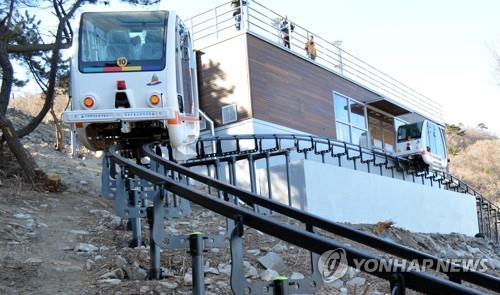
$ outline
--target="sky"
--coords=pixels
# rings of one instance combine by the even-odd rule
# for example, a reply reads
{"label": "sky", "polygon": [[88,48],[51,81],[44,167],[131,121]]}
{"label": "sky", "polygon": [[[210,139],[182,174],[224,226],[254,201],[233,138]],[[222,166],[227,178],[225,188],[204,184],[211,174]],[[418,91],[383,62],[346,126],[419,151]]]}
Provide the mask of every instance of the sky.
{"label": "sky", "polygon": [[[445,122],[473,126],[483,123],[493,132],[500,136],[500,74],[496,77],[495,46],[500,55],[500,0],[438,0],[317,0],[313,1],[293,0],[259,0],[258,2],[282,15],[286,14],[293,21],[327,40],[343,40],[342,48],[416,90],[444,105]],[[162,0],[161,9],[174,10],[184,19],[226,2],[219,0]],[[123,4],[115,5],[119,1],[112,0],[112,9],[119,9]]]}

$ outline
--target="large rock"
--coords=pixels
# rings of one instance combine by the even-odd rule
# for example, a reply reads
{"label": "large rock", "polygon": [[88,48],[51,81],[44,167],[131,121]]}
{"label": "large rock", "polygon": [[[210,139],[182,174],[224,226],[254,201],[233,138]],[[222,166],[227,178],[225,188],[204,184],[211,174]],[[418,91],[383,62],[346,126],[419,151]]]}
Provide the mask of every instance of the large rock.
{"label": "large rock", "polygon": [[251,249],[247,250],[247,253],[251,255],[256,256],[260,254],[262,252],[258,249]]}
{"label": "large rock", "polygon": [[284,244],[280,242],[281,243],[276,244],[273,248],[272,246],[271,252],[272,251],[276,253],[282,253],[287,251],[288,249],[288,247]]}
{"label": "large rock", "polygon": [[489,258],[485,261],[488,267],[493,270],[496,269],[500,269],[500,260],[498,259],[493,258]]}
{"label": "large rock", "polygon": [[79,235],[84,236],[82,235],[87,235],[89,234],[88,231],[82,230],[70,230],[70,233],[75,235]]}
{"label": "large rock", "polygon": [[142,268],[135,262],[133,264],[124,268],[125,272],[130,280],[144,280],[146,279],[148,274],[147,271]]}
{"label": "large rock", "polygon": [[105,218],[111,215],[111,213],[109,211],[101,209],[93,209],[89,210],[89,213],[95,215],[99,217]]}
{"label": "large rock", "polygon": [[273,252],[270,252],[266,254],[266,255],[259,258],[258,261],[264,268],[274,270],[278,272],[284,272],[287,268],[282,258],[277,254]]}
{"label": "large rock", "polygon": [[159,284],[164,287],[168,289],[176,289],[178,287],[178,283],[170,281],[160,281]]}
{"label": "large rock", "polygon": [[339,289],[343,287],[344,286],[344,282],[340,279],[337,279],[333,281],[325,284],[328,285],[326,286],[332,287],[336,289]]}
{"label": "large rock", "polygon": [[193,284],[193,278],[191,273],[187,272],[186,272],[183,278],[183,281],[185,285],[189,286]]}
{"label": "large rock", "polygon": [[120,280],[124,278],[124,274],[122,269],[120,268],[114,270],[104,274],[99,278],[102,279],[120,279]]}
{"label": "large rock", "polygon": [[225,275],[230,276],[231,272],[231,265],[229,264],[219,264],[218,266],[218,270],[220,273]]}
{"label": "large rock", "polygon": [[306,277],[301,273],[297,272],[293,272],[290,276],[289,279],[294,280],[298,280],[303,279]]}
{"label": "large rock", "polygon": [[270,281],[272,280],[279,275],[275,270],[269,269],[267,269],[262,272],[261,271],[260,278],[264,281]]}
{"label": "large rock", "polygon": [[80,243],[76,245],[74,249],[75,252],[94,252],[98,250],[99,248],[91,244],[87,243]]}
{"label": "large rock", "polygon": [[349,287],[355,287],[357,288],[362,286],[366,283],[366,279],[361,277],[356,277],[346,282],[346,285]]}
{"label": "large rock", "polygon": [[117,285],[121,283],[121,280],[117,279],[102,279],[97,281],[99,284],[112,285]]}

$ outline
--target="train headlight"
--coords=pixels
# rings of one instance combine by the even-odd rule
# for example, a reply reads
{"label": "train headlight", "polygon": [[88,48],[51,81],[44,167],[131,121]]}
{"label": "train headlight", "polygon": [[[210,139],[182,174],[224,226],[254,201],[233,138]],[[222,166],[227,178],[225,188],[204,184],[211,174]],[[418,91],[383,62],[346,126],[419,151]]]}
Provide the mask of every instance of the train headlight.
{"label": "train headlight", "polygon": [[94,107],[95,103],[95,99],[91,96],[87,96],[83,99],[82,103],[85,108],[89,108],[89,109],[93,107]]}
{"label": "train headlight", "polygon": [[149,104],[154,107],[154,106],[158,106],[161,102],[161,98],[159,94],[155,93],[153,94],[149,97]]}

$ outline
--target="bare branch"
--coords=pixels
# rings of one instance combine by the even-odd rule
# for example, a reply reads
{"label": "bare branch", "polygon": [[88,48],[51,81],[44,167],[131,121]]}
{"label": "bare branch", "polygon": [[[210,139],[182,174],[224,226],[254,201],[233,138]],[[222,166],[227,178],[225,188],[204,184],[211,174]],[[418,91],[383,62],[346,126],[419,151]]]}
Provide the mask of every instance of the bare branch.
{"label": "bare branch", "polygon": [[80,6],[84,0],[78,0],[71,8],[65,17],[63,17],[58,26],[54,46],[50,63],[50,70],[48,82],[48,86],[44,104],[41,110],[37,116],[31,120],[28,124],[15,133],[20,137],[22,137],[28,134],[32,131],[38,126],[50,109],[53,103],[58,66],[59,61],[60,57],[60,51],[63,45],[62,40],[63,31],[68,21]]}
{"label": "bare branch", "polygon": [[14,4],[15,0],[11,0],[11,1],[9,5],[9,10],[5,17],[0,22],[0,26],[7,27],[9,27],[13,12],[14,8]]}
{"label": "bare branch", "polygon": [[[39,44],[17,45],[9,45],[6,50],[10,53],[24,53],[40,51],[50,51],[55,49],[57,44],[58,43],[52,43],[48,44]],[[70,48],[72,44],[70,43],[64,43],[59,46],[59,49],[66,49]]]}

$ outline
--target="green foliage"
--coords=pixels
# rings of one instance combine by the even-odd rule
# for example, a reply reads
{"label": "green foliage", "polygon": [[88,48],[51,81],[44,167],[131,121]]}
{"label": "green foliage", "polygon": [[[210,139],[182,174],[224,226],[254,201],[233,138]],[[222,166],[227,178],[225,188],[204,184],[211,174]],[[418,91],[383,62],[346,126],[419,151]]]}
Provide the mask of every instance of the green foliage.
{"label": "green foliage", "polygon": [[449,145],[447,151],[448,149],[448,155],[452,156],[456,156],[458,155],[460,151],[458,147]]}
{"label": "green foliage", "polygon": [[459,125],[449,124],[445,124],[447,134],[454,134],[458,136],[464,136],[465,134],[465,130],[462,129]]}

